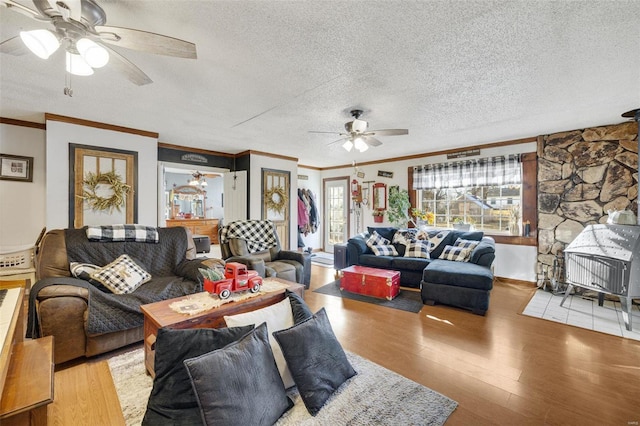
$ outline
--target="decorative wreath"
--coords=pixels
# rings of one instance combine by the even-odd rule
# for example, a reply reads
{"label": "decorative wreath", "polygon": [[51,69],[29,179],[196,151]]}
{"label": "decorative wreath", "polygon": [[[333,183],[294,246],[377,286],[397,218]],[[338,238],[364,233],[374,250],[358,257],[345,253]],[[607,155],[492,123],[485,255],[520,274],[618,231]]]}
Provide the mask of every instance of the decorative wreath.
{"label": "decorative wreath", "polygon": [[288,196],[286,193],[284,188],[280,186],[274,186],[266,191],[264,198],[267,209],[272,210],[278,213],[284,213],[286,204],[288,201]]}
{"label": "decorative wreath", "polygon": [[[94,210],[107,210],[111,213],[114,208],[121,212],[120,207],[125,204],[126,196],[131,190],[131,186],[124,183],[119,175],[115,171],[97,174],[88,172],[83,183],[84,188],[83,193],[80,197],[88,202],[89,207]],[[96,194],[96,190],[99,184],[105,184],[110,186],[113,193],[110,197],[102,197]]]}

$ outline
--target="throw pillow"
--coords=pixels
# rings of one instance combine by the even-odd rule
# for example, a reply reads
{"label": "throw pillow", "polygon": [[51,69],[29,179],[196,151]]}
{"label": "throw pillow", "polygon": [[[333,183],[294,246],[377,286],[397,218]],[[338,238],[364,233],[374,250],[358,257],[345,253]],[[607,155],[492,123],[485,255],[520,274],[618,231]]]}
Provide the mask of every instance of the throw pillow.
{"label": "throw pillow", "polygon": [[429,245],[428,241],[415,240],[408,243],[405,252],[404,257],[424,258],[428,259],[430,258]]}
{"label": "throw pillow", "polygon": [[380,235],[375,231],[371,234],[371,235],[366,241],[367,246],[371,248],[372,250],[374,246],[380,245],[389,245],[390,241]]}
{"label": "throw pillow", "polygon": [[285,290],[285,296],[289,298],[291,306],[294,324],[301,322],[313,316],[313,314],[304,300],[296,293],[289,290]]}
{"label": "throw pillow", "polygon": [[151,280],[151,275],[147,272],[127,255],[123,254],[109,264],[92,273],[91,278],[101,283],[115,294],[128,294],[134,291],[141,285]]}
{"label": "throw pillow", "polygon": [[70,271],[73,277],[81,279],[87,281],[102,291],[109,292],[110,290],[104,286],[99,282],[91,278],[91,274],[101,269],[99,266],[93,264],[76,262],[70,262]]}
{"label": "throw pillow", "polygon": [[409,229],[399,230],[393,235],[392,243],[397,244],[401,244],[406,245],[417,238],[416,237],[418,230],[415,228]]}
{"label": "throw pillow", "polygon": [[155,377],[143,421],[143,425],[181,425],[188,426],[201,423],[201,415],[188,373],[183,364],[184,360],[202,355],[216,349],[220,349],[236,341],[254,329],[252,325],[243,327],[212,329],[207,328],[185,329],[176,329],[162,328],[158,330],[155,346],[155,356],[154,365]]}
{"label": "throw pillow", "polygon": [[239,340],[221,349],[184,361],[200,408],[202,421],[206,425],[272,425],[288,410],[293,406],[293,402],[287,397],[284,386],[279,374],[269,342],[267,325],[263,323]]}
{"label": "throw pillow", "polygon": [[465,260],[465,261],[469,261],[471,257],[473,250],[479,245],[480,241],[461,239],[463,238],[457,238],[453,246],[466,248],[470,249],[468,255],[468,256]]}
{"label": "throw pillow", "polygon": [[367,227],[367,231],[369,234],[373,234],[375,232],[384,238],[388,240],[392,240],[397,228],[393,227],[369,227],[371,226]]}
{"label": "throw pillow", "polygon": [[334,334],[331,325],[323,307],[313,317],[286,330],[274,332],[274,336],[282,348],[290,368],[301,398],[310,414],[315,416],[335,391],[347,380],[357,374],[349,362],[340,344]]}
{"label": "throw pillow", "polygon": [[371,248],[373,252],[376,256],[398,256],[398,253],[396,249],[393,245],[375,245],[371,247]]}
{"label": "throw pillow", "polygon": [[440,259],[467,262],[470,256],[472,249],[461,247],[457,247],[449,245],[446,245],[444,249],[439,258]]}
{"label": "throw pillow", "polygon": [[[228,327],[234,327],[248,325],[258,325],[266,322],[270,332],[286,329],[294,325],[293,315],[289,299],[285,298],[284,300],[276,304],[257,310],[231,316],[223,316]],[[269,339],[278,368],[286,389],[295,385],[280,347],[275,340],[270,334]]]}
{"label": "throw pillow", "polygon": [[428,233],[429,249],[430,252],[433,252],[448,235],[450,231],[433,231]]}

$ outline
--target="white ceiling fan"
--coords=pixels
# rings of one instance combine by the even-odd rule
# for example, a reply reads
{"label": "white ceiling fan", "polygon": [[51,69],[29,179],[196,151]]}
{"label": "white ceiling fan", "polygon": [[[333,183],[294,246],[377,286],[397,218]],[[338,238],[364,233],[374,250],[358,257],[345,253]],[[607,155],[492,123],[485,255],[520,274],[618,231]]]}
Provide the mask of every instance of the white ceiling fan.
{"label": "white ceiling fan", "polygon": [[93,69],[101,67],[108,63],[136,85],[143,85],[152,83],[151,79],[133,63],[107,45],[108,44],[134,50],[176,57],[197,59],[195,44],[163,35],[129,28],[106,26],[106,12],[93,0],[32,0],[37,11],[24,6],[12,0],[0,0],[1,5],[43,23],[50,23],[55,28],[23,31],[19,35],[0,43],[0,52],[15,55],[21,55],[29,51],[25,47],[45,60],[62,45],[66,53],[66,66],[69,73],[76,75],[93,75]]}
{"label": "white ceiling fan", "polygon": [[330,143],[329,145],[340,142],[345,141],[342,146],[345,150],[350,151],[354,148],[361,152],[365,151],[370,147],[382,146],[382,142],[374,136],[396,136],[408,134],[408,129],[391,129],[367,130],[368,126],[368,122],[364,120],[360,120],[363,110],[355,109],[349,112],[355,120],[345,123],[345,128],[346,132],[333,132],[311,131],[309,133],[337,134],[344,137]]}

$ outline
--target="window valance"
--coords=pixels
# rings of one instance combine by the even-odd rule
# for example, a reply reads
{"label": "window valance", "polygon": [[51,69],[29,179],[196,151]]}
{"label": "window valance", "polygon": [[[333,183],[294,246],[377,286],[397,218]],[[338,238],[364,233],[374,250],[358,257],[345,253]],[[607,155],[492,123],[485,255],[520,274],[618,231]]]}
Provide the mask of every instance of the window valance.
{"label": "window valance", "polygon": [[490,157],[472,160],[468,160],[445,163],[439,163],[413,167],[413,190],[484,186],[493,185],[520,184],[522,180],[522,166],[520,153],[514,155]]}

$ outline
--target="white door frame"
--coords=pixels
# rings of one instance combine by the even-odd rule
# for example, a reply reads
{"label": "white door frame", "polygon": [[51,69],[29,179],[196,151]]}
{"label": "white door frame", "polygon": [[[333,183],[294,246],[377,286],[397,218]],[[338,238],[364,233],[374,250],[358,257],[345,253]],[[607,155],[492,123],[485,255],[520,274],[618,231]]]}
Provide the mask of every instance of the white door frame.
{"label": "white door frame", "polygon": [[[350,195],[349,188],[350,176],[343,176],[341,177],[327,178],[323,180],[323,241],[324,251],[333,252],[333,245],[337,243],[346,243],[350,234]],[[330,200],[329,197],[333,192],[333,188],[342,188],[342,200]],[[342,236],[331,231],[337,226],[342,225]],[[340,208],[340,203],[342,206],[342,211],[332,210],[333,204],[336,204],[336,208]],[[334,218],[334,214],[339,217]]]}

